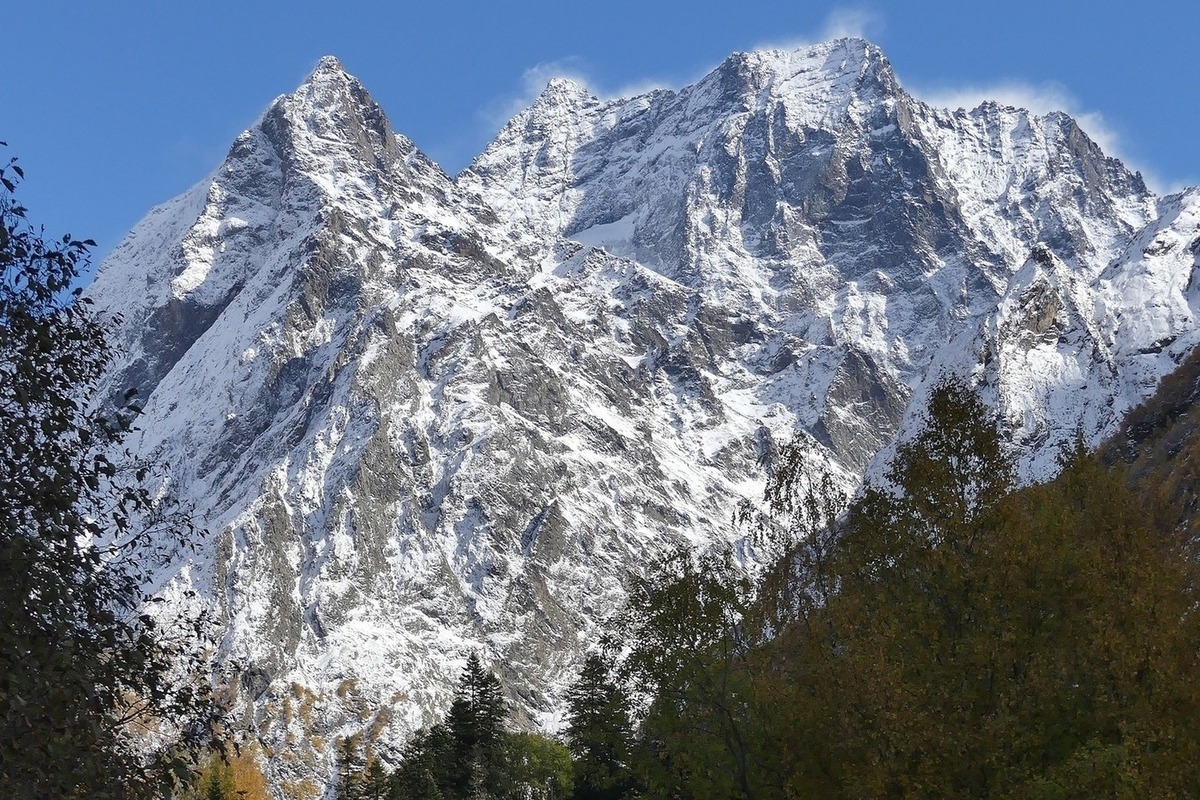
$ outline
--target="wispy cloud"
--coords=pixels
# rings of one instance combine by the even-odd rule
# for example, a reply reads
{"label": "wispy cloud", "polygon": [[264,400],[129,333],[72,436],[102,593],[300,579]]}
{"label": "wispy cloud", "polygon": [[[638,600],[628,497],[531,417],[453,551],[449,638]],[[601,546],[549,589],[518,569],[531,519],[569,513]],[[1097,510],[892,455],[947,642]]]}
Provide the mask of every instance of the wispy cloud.
{"label": "wispy cloud", "polygon": [[826,17],[821,28],[812,36],[803,35],[780,40],[770,40],[758,43],[753,49],[760,50],[794,50],[826,41],[843,38],[859,38],[872,39],[881,35],[885,27],[885,19],[874,11],[853,7],[834,8]]}
{"label": "wispy cloud", "polygon": [[545,88],[548,82],[553,78],[568,78],[584,85],[589,84],[583,59],[571,55],[571,57],[538,63],[524,70],[519,83],[519,87],[515,92],[494,98],[480,108],[476,115],[481,127],[493,132],[501,127],[516,114],[528,107]]}
{"label": "wispy cloud", "polygon": [[822,33],[822,39],[826,40],[851,37],[870,39],[881,34],[884,26],[884,21],[883,17],[872,11],[854,8],[839,8],[832,11],[827,15]]}

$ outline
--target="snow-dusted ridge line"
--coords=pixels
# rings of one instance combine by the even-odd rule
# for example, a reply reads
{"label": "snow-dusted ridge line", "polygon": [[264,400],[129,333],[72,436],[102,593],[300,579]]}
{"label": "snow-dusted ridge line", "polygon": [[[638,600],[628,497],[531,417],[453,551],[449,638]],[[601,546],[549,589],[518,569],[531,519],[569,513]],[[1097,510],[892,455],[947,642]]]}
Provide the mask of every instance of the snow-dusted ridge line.
{"label": "snow-dusted ridge line", "polygon": [[558,79],[454,180],[391,128],[382,110],[335,59],[324,59],[299,89],[274,101],[207,181],[151,212],[107,258],[90,293],[102,311],[120,314],[112,390],[137,383],[148,401],[134,449],[167,465],[171,485],[208,525],[203,549],[162,576],[172,597],[192,586],[226,627],[221,654],[243,659],[244,725],[271,746],[309,741],[272,765],[275,781],[325,775],[332,753],[311,743],[367,728],[392,747],[442,707],[466,652],[482,647],[496,662],[525,723],[553,725],[578,656],[623,601],[622,579],[674,543],[732,544],[751,569],[775,555],[730,525],[734,505],[761,492],[762,470],[779,444],[797,438],[849,488],[876,469],[896,437],[910,433],[930,382],[947,371],[969,376],[1005,417],[1026,477],[1047,473],[1058,441],[1080,429],[1096,441],[1196,344],[1200,191],[1158,199],[1064,115],[1040,116],[987,103],[969,112],[931,108],[905,92],[876,46],[849,38],[798,50],[735,55],[692,86],[606,101]]}

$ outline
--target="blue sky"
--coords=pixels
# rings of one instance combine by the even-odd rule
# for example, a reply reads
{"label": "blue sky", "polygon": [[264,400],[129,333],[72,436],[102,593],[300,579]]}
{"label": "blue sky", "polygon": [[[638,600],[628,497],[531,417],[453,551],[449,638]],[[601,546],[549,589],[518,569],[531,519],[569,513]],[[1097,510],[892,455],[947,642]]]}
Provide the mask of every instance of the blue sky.
{"label": "blue sky", "polygon": [[296,87],[322,54],[336,54],[382,105],[395,126],[452,173],[468,164],[503,122],[556,73],[577,77],[601,94],[615,95],[656,85],[677,86],[692,82],[732,52],[768,46],[788,46],[846,34],[863,35],[882,46],[906,88],[923,98],[963,105],[990,97],[1043,110],[1066,108],[1109,149],[1165,191],[1200,182],[1200,59],[1195,55],[1200,3],[1152,1],[970,3],[935,0],[850,5],[809,0],[717,2],[526,0],[361,1],[205,0],[195,2],[39,0],[6,5],[4,69],[0,77],[0,137],[27,171],[19,196],[48,234],[96,238],[103,254],[152,206],[184,191],[218,165],[231,141],[278,95]]}

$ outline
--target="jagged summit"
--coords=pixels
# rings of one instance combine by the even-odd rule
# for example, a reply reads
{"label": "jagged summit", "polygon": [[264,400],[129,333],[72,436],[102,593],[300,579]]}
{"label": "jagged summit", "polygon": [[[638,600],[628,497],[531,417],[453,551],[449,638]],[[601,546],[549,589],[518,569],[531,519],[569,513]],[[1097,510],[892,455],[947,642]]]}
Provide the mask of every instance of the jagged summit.
{"label": "jagged summit", "polygon": [[818,44],[786,49],[772,49],[734,53],[709,75],[736,76],[745,81],[745,88],[757,91],[768,90],[780,95],[803,92],[823,83],[844,87],[848,90],[865,82],[876,82],[892,89],[896,84],[891,66],[880,48],[865,39],[857,38],[842,38]]}
{"label": "jagged summit", "polygon": [[[735,55],[692,86],[608,101],[567,80],[555,80],[453,181],[392,128],[362,85],[330,59],[239,137],[210,179],[151,212],[107,259],[91,292],[101,311],[122,313],[112,387],[140,386],[147,403],[135,452],[164,465],[169,484],[209,527],[205,538],[160,578],[178,603],[188,588],[226,629],[219,655],[246,667],[238,678],[247,727],[274,747],[375,730],[385,751],[442,710],[464,654],[481,649],[507,667],[502,677],[525,723],[553,725],[579,653],[622,603],[622,580],[671,546],[729,544],[750,570],[778,553],[727,524],[736,501],[760,497],[764,465],[784,442],[800,442],[812,471],[827,470],[848,490],[877,468],[894,442],[910,432],[928,385],[948,370],[969,377],[997,407],[1026,477],[1049,468],[1061,437],[1100,437],[1197,343],[1200,192],[1159,200],[1069,121],[991,105],[965,112],[933,108],[902,91],[878,47],[848,38],[803,49]],[[330,751],[286,745],[297,759],[273,765],[279,780],[326,775]]]}
{"label": "jagged summit", "polygon": [[562,77],[552,77],[548,81],[546,86],[538,96],[547,98],[588,96],[589,92],[585,86],[572,78]]}
{"label": "jagged summit", "polygon": [[319,80],[322,76],[327,76],[339,74],[347,74],[342,62],[335,55],[325,55],[319,58],[316,65],[305,82],[310,82],[315,80]]}
{"label": "jagged summit", "polygon": [[311,172],[322,163],[330,179],[335,179],[339,171],[357,166],[385,169],[400,157],[401,152],[416,149],[411,143],[395,134],[384,112],[358,80],[345,71],[336,57],[324,56],[310,75],[292,92],[277,99],[261,123],[278,148],[296,153],[304,162],[302,168]]}

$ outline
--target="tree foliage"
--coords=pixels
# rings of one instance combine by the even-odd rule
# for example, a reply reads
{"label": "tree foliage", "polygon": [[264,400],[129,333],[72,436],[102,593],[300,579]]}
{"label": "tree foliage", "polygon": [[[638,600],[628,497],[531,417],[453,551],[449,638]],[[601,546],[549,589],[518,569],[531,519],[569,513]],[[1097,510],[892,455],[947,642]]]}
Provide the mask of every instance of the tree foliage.
{"label": "tree foliage", "polygon": [[378,759],[370,759],[364,769],[354,741],[344,740],[339,756],[339,798],[354,800],[373,800],[386,797],[401,800],[472,800],[476,798],[495,798],[505,800],[565,800],[571,793],[573,770],[570,752],[558,742],[536,734],[507,731],[508,711],[497,676],[484,668],[477,654],[471,653],[461,675],[446,719],[420,732],[404,747],[398,766],[389,773]]}
{"label": "tree foliage", "polygon": [[477,653],[470,653],[446,720],[453,744],[454,766],[454,797],[472,798],[488,793],[488,787],[498,786],[504,770],[504,725],[507,713],[499,681],[493,673],[484,669]]}
{"label": "tree foliage", "polygon": [[577,680],[567,693],[568,719],[565,735],[574,759],[574,786],[573,797],[577,800],[619,800],[632,794],[636,788],[631,765],[631,752],[633,740],[632,708],[628,694],[614,677],[612,663],[600,653],[593,653],[587,657]]}
{"label": "tree foliage", "polygon": [[765,632],[753,603],[753,584],[736,566],[728,549],[695,556],[680,550],[653,564],[647,577],[633,582],[620,636],[633,647],[619,669],[626,684],[642,696],[635,761],[638,783],[649,796],[698,796],[755,797],[778,779],[772,751],[762,740],[771,735],[767,716],[759,701],[767,696],[757,688],[764,677],[758,652]]}
{"label": "tree foliage", "polygon": [[186,519],[167,517],[145,487],[146,467],[121,461],[118,447],[137,411],[130,392],[119,407],[98,402],[96,390],[110,354],[102,325],[76,287],[93,243],[66,236],[50,242],[26,220],[26,210],[13,199],[20,168],[13,161],[0,171],[0,692],[0,796],[116,798],[166,796],[186,777],[192,765],[190,748],[205,738],[211,720],[207,681],[179,683],[176,672],[193,663],[195,640],[170,636],[144,610],[146,572],[154,566],[151,540],[171,533],[186,534]]}
{"label": "tree foliage", "polygon": [[650,690],[632,747],[647,796],[772,798],[776,797],[989,798],[1188,797],[1200,783],[1200,747],[1196,565],[1176,536],[1159,528],[1116,471],[1107,470],[1080,446],[1063,454],[1061,475],[1048,484],[1017,489],[996,421],[977,396],[960,382],[949,379],[932,388],[923,432],[898,447],[885,484],[865,488],[836,523],[831,520],[835,496],[819,478],[776,474],[769,483],[768,503],[805,528],[791,537],[796,547],[752,592],[725,560],[683,560],[632,592],[627,643],[633,648],[622,669],[631,686]]}

